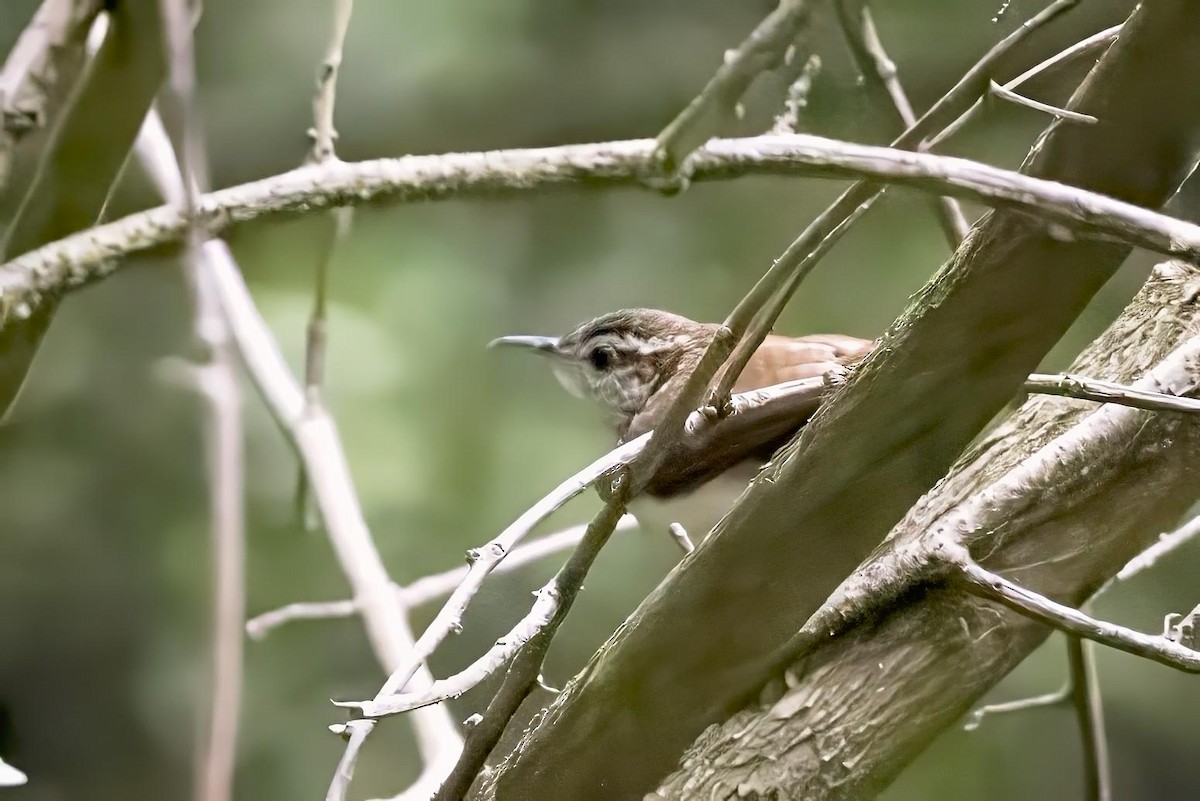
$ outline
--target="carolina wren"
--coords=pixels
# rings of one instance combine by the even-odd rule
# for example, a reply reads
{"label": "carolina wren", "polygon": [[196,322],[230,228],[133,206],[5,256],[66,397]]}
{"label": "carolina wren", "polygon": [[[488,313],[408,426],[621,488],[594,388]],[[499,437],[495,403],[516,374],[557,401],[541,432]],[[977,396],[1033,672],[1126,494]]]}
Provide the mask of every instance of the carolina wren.
{"label": "carolina wren", "polygon": [[[654,428],[697,364],[719,328],[661,310],[631,308],[607,314],[580,325],[563,337],[509,336],[493,340],[488,346],[517,346],[547,357],[558,380],[571,394],[594,402],[606,413],[619,438],[626,441]],[[671,522],[679,522],[694,538],[707,533],[733,504],[763,464],[807,422],[818,406],[815,402],[803,407],[772,408],[769,402],[739,429],[736,437],[678,464],[664,463],[643,494],[631,502],[630,509],[644,527],[665,529]],[[743,392],[801,378],[820,377],[860,360],[875,342],[845,335],[810,335],[793,338],[771,334],[753,354],[734,386],[733,392]]]}

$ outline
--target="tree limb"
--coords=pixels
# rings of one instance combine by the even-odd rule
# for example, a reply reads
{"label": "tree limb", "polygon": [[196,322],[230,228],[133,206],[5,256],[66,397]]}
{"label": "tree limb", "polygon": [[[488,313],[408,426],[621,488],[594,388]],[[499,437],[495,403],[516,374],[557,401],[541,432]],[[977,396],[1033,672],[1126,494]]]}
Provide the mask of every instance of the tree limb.
{"label": "tree limb", "polygon": [[[658,587],[556,700],[514,753],[496,769],[483,797],[576,799],[640,797],[674,764],[680,751],[705,729],[746,702],[778,664],[777,649],[830,595],[1015,393],[1026,376],[1130,251],[1113,243],[1063,242],[1026,217],[995,212],[980,223],[953,259],[917,297],[872,353],[791,445],[781,451],[715,531]],[[1194,167],[1200,147],[1200,85],[1176,81],[1165,87],[1160,76],[1200,69],[1200,6],[1186,0],[1163,0],[1143,5],[1082,87],[1070,108],[1102,118],[1098,126],[1052,125],[1027,166],[1033,174],[1081,185],[1154,208],[1165,202]],[[887,759],[901,761],[911,752],[888,749]]]}
{"label": "tree limb", "polygon": [[[836,178],[871,178],[935,193],[968,198],[1038,214],[1037,230],[1046,230],[1046,221],[1057,223],[1043,239],[1066,246],[1080,235],[1101,236],[1188,258],[1200,258],[1200,227],[1143,208],[1157,204],[1151,192],[1123,201],[1044,178],[1032,177],[962,159],[845,143],[808,135],[767,136],[713,141],[695,155],[696,178],[718,179],[751,174],[781,174]],[[599,144],[435,156],[413,156],[356,163],[337,162],[302,168],[253,183],[211,193],[200,199],[200,215],[209,232],[217,233],[233,222],[245,222],[283,213],[307,213],[338,205],[378,201],[409,202],[532,190],[567,184],[635,185],[652,160],[652,139]],[[8,325],[32,314],[47,300],[107,276],[121,266],[123,257],[180,241],[186,229],[184,218],[176,208],[160,207],[77,233],[29,252],[0,267],[0,323]],[[1108,130],[1108,126],[1088,126],[1090,130]],[[1087,184],[1082,173],[1075,182]]]}
{"label": "tree limb", "polygon": [[[821,801],[870,797],[881,789],[942,729],[955,723],[974,702],[1044,640],[1050,630],[1024,616],[1001,612],[951,587],[911,594],[845,636],[824,640],[791,668],[789,687],[779,699],[738,713],[697,741],[679,771],[659,787],[660,798],[724,797],[719,788],[740,787]],[[940,543],[960,538],[995,571],[1018,577],[1022,585],[1062,604],[1079,604],[1190,504],[1200,490],[1193,466],[1200,452],[1200,427],[1191,416],[1148,413],[1110,406],[1097,410],[1079,402],[1036,396],[972,451],[892,532],[886,545],[847,581],[877,587],[882,566],[904,550],[936,555]],[[1107,371],[1114,380],[1127,381],[1150,370],[1177,343],[1200,334],[1200,269],[1170,262],[1157,268],[1151,279],[1118,320],[1072,365],[1072,370]],[[1176,367],[1178,379],[1200,387],[1195,360],[1185,359]],[[1038,454],[1049,473],[1017,475]],[[783,760],[776,758],[784,742],[801,742]],[[848,608],[831,599],[830,607]]]}

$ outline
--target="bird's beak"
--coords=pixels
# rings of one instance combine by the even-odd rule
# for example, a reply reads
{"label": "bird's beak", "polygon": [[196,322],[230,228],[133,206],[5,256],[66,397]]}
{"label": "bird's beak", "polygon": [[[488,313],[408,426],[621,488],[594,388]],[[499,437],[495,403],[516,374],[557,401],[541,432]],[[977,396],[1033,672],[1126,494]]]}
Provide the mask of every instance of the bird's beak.
{"label": "bird's beak", "polygon": [[505,346],[513,346],[534,351],[543,355],[559,355],[558,346],[559,340],[555,337],[520,335],[522,336],[506,336],[492,340],[488,345],[488,349]]}

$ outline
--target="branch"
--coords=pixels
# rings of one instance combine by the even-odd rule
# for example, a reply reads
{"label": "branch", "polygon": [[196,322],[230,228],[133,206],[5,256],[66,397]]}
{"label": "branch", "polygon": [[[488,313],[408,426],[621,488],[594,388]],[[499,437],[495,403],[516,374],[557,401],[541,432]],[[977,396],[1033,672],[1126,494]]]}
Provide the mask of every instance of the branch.
{"label": "branch", "polygon": [[469,789],[509,723],[538,680],[546,654],[554,637],[581,589],[586,576],[624,512],[630,486],[629,477],[626,473],[605,505],[589,526],[583,539],[554,578],[540,593],[554,598],[555,606],[525,646],[516,652],[502,686],[489,704],[482,718],[471,729],[460,760],[445,783],[434,797],[432,801],[461,801]]}
{"label": "branch", "polygon": [[990,91],[992,95],[1017,105],[1051,115],[1057,119],[1084,124],[1094,124],[1098,123],[1098,118],[1089,114],[1085,114],[1054,106],[1025,97],[993,81],[990,85]]}
{"label": "branch", "polygon": [[[865,0],[837,0],[835,5],[843,33],[858,64],[858,68],[887,98],[896,119],[907,130],[916,124],[917,118],[910,101],[900,81],[897,68],[885,49]],[[934,206],[951,249],[957,248],[966,235],[970,227],[959,204],[951,198],[939,197],[934,200]]]}
{"label": "branch", "polygon": [[[1117,25],[1103,30],[1074,44],[1002,85],[1002,89],[1013,90],[1038,74],[1050,72],[1061,66],[1072,63],[1076,60],[1110,46],[1117,38],[1123,26]],[[986,95],[978,100],[939,133],[920,144],[919,150],[929,150],[955,135],[980,114],[985,106]]]}
{"label": "branch", "polygon": [[[348,208],[333,209],[323,235],[323,241],[318,256],[314,287],[314,297],[306,334],[305,385],[307,403],[318,406],[324,379],[327,342],[327,297],[330,268],[334,254],[349,232],[352,221],[352,210]],[[313,103],[314,125],[310,132],[314,143],[306,163],[321,164],[336,159],[334,118],[337,78],[342,59],[344,43],[353,9],[353,0],[336,0],[330,39],[318,77]],[[307,483],[306,474],[302,466],[297,477],[296,503],[301,519],[308,520]]]}
{"label": "branch", "polygon": [[738,101],[758,75],[773,68],[787,58],[807,58],[805,54],[796,54],[793,43],[809,20],[809,0],[780,0],[778,7],[762,21],[737,49],[726,51],[721,65],[698,96],[665,127],[656,140],[663,170],[670,174],[680,169],[688,155],[714,135],[723,119],[733,111]]}
{"label": "branch", "polygon": [[[788,446],[781,450],[719,526],[635,611],[583,673],[567,687],[509,758],[492,773],[483,796],[571,799],[647,792],[690,742],[752,695],[772,673],[777,650],[879,543],[918,498],[937,482],[994,415],[1002,410],[1030,372],[1127,256],[1130,249],[1110,243],[1061,242],[1024,216],[995,212],[985,218],[951,260],[913,300],[876,348]],[[1031,173],[1155,207],[1165,202],[1192,170],[1200,148],[1200,84],[1162,81],[1160,76],[1200,68],[1200,7],[1188,0],[1160,0],[1142,6],[1069,106],[1104,118],[1103,126],[1053,125],[1026,167]],[[807,785],[867,796],[869,787],[840,782],[842,760],[835,759]],[[854,775],[875,779],[873,758],[856,753]],[[829,716],[878,730],[845,705]],[[1191,417],[1158,415],[1152,424],[1186,427]],[[1107,405],[1095,415],[1117,410],[1146,419],[1146,412]],[[910,752],[889,750],[878,757],[899,762]],[[786,564],[787,581],[763,581]],[[788,610],[786,614],[764,615],[762,609]]]}
{"label": "branch", "polygon": [[346,797],[353,775],[359,753],[366,738],[374,728],[375,720],[356,720],[343,724],[337,724],[330,727],[330,730],[346,739],[347,745],[340,760],[326,797],[326,801],[339,801]]}
{"label": "branch", "polygon": [[1068,374],[1060,375],[1033,374],[1025,381],[1024,390],[1030,393],[1068,397],[1084,400],[1115,404],[1146,410],[1194,413],[1200,412],[1200,401],[1192,398],[1178,397],[1162,392]]}
{"label": "branch", "polygon": [[[1072,241],[1078,234],[1100,236],[1187,258],[1200,258],[1200,227],[1105,195],[961,159],[853,144],[800,134],[715,140],[695,155],[696,177],[714,179],[753,174],[805,175],[832,178],[872,178],[937,194],[947,194],[1036,214],[1059,240]],[[436,156],[421,156],[305,167],[275,177],[208,194],[199,200],[200,221],[215,234],[234,222],[245,222],[283,213],[321,210],[338,204],[388,200],[407,202],[484,195],[577,183],[624,185],[635,183],[652,159],[652,139],[590,145]],[[122,265],[121,258],[180,240],[186,229],[183,215],[175,208],[159,207],[75,234],[22,255],[0,267],[0,295],[6,322],[34,310],[47,298],[108,276]]]}
{"label": "branch", "polygon": [[[66,74],[56,114],[51,106],[51,126],[23,140],[12,162],[11,185],[21,191],[10,193],[17,205],[2,236],[4,259],[93,226],[103,214],[110,192],[126,161],[137,131],[163,81],[164,65],[159,6],[155,0],[138,3],[105,3],[106,13],[96,18],[93,30],[104,30],[103,40],[74,81]],[[16,399],[54,314],[55,297],[40,303],[16,304],[17,318],[0,330],[0,417],[7,412]],[[180,215],[178,235],[181,239],[186,226]]]}
{"label": "branch", "polygon": [[[263,639],[274,629],[292,621],[343,618],[358,614],[358,607],[354,600],[293,603],[258,615],[247,622],[246,629],[249,636],[257,640]],[[573,547],[581,540],[587,527],[585,523],[543,537],[518,547],[493,570],[498,574],[508,572]],[[396,586],[395,591],[404,607],[409,609],[426,604],[448,595],[465,579],[471,567],[465,565],[440,573],[420,578],[405,586]],[[616,531],[627,531],[637,527],[637,520],[627,515],[618,522]]]}
{"label": "branch", "polygon": [[[820,801],[877,794],[943,727],[952,726],[977,699],[1043,641],[1048,629],[1017,615],[1002,615],[953,589],[938,590],[936,579],[949,571],[941,551],[960,541],[1045,595],[1078,604],[1145,543],[1162,524],[1190,504],[1195,484],[1193,464],[1200,455],[1200,429],[1189,415],[1157,415],[1112,404],[1096,409],[1047,397],[1034,397],[979,445],[894,528],[883,547],[852,574],[812,618],[836,621],[850,615],[852,631],[811,641],[801,662],[784,661],[793,676],[782,699],[737,714],[697,742],[678,773],[660,785],[659,798],[700,798],[715,787],[735,785]],[[1200,391],[1197,355],[1200,313],[1192,302],[1200,277],[1194,266],[1161,264],[1127,310],[1072,366],[1073,371],[1109,370],[1121,382],[1143,375],[1140,386],[1162,385],[1177,393]],[[781,760],[779,743],[796,742],[803,731],[808,742],[830,744],[822,752],[794,748]],[[924,586],[922,592],[897,594],[897,588]]]}
{"label": "branch", "polygon": [[1192,519],[1172,532],[1160,535],[1159,539],[1149,547],[1130,561],[1118,572],[1116,579],[1120,581],[1126,581],[1157,564],[1159,560],[1179,547],[1195,539],[1200,533],[1200,515]]}
{"label": "branch", "polygon": [[161,0],[163,36],[169,59],[169,100],[177,107],[180,167],[172,187],[162,187],[164,196],[173,194],[189,224],[185,269],[193,300],[194,337],[201,350],[202,362],[193,369],[196,385],[206,403],[208,477],[214,566],[211,711],[207,742],[201,749],[201,769],[197,778],[197,797],[203,801],[228,801],[232,800],[243,682],[243,625],[245,610],[244,476],[241,403],[230,330],[213,287],[205,233],[199,224],[197,214],[198,187],[207,182],[204,152],[194,101],[196,80],[190,11],[186,0]]}
{"label": "branch", "polygon": [[[209,241],[207,253],[212,278],[241,359],[269,411],[298,452],[310,478],[321,519],[354,595],[354,606],[362,616],[375,656],[386,672],[394,668],[413,645],[405,608],[400,604],[365,522],[333,418],[322,408],[306,408],[303,390],[288,366],[276,340],[254,304],[236,263],[224,242]],[[439,783],[456,761],[462,743],[455,723],[444,708],[434,707],[414,713],[413,720],[420,754],[426,766],[417,786]],[[139,160],[151,176],[179,175],[163,130],[151,121],[142,131],[137,144]],[[433,681],[427,671],[420,670],[415,680],[425,685]]]}
{"label": "branch", "polygon": [[[481,547],[469,551],[470,566],[462,580],[414,646],[408,659],[389,677],[374,699],[379,702],[403,690],[417,667],[425,662],[449,633],[461,630],[463,614],[486,578],[531,530],[568,501],[581,493],[603,476],[642,457],[650,447],[656,432],[669,429],[669,420],[660,426],[616,447],[567,479],[523,513],[499,535]],[[785,403],[798,399],[806,402],[824,391],[823,379],[801,379],[734,396],[732,413],[727,418],[713,419],[699,412],[691,412],[681,429],[683,438],[700,443],[739,423],[738,416],[766,403]]]}
{"label": "branch", "polygon": [[1073,607],[1058,603],[984,568],[969,557],[946,550],[946,554],[952,561],[962,583],[972,594],[1000,603],[1017,612],[1057,630],[1086,639],[1190,673],[1200,673],[1200,652],[1184,646],[1161,635],[1147,635],[1135,630],[1093,618]]}
{"label": "branch", "polygon": [[[800,283],[818,262],[882,194],[886,186],[860,180],[849,188],[793,241],[760,282],[760,286],[783,285],[777,295],[763,304],[765,310],[736,348],[728,366],[711,394],[710,405],[721,410],[739,375],[770,330]],[[996,65],[1031,34],[1074,5],[1074,0],[1057,0],[995,45],[944,95],[918,120],[893,142],[893,148],[912,148],[953,118],[985,92]],[[772,273],[787,277],[783,280],[772,278]]]}
{"label": "branch", "polygon": [[1091,643],[1086,643],[1076,636],[1067,635],[1071,699],[1080,733],[1083,750],[1085,801],[1112,801],[1111,775],[1102,701],[1096,670],[1094,652]]}

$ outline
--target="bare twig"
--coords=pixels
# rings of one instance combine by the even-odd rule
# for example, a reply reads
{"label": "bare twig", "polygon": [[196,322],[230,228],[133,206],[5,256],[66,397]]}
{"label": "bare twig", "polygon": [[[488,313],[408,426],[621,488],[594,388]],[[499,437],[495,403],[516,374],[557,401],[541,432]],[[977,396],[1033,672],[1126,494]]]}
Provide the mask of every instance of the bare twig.
{"label": "bare twig", "polygon": [[536,599],[530,611],[507,633],[498,639],[492,647],[467,667],[446,679],[437,680],[427,689],[408,693],[402,692],[370,700],[335,702],[337,706],[356,710],[365,717],[380,718],[403,713],[460,696],[478,685],[506,664],[535,636],[548,625],[560,608],[560,588],[556,577],[534,593]]}
{"label": "bare twig", "polygon": [[1025,711],[1040,708],[1065,705],[1071,701],[1074,687],[1069,683],[1057,691],[1041,695],[1018,699],[1011,701],[983,705],[972,711],[963,727],[965,731],[973,731],[979,728],[986,717],[997,714]]}
{"label": "bare twig", "polygon": [[605,473],[622,465],[626,465],[644,449],[650,437],[644,435],[609,452],[563,482],[525,512],[496,537],[483,546],[468,552],[470,567],[467,574],[415,644],[411,652],[399,667],[393,671],[376,696],[378,702],[405,689],[412,676],[449,634],[461,630],[462,616],[485,579],[531,529],[572,498],[580,494]]}
{"label": "bare twig", "polygon": [[228,801],[232,798],[243,678],[243,628],[245,601],[244,484],[241,403],[230,330],[214,290],[208,262],[206,236],[197,215],[199,189],[207,173],[194,105],[195,77],[191,18],[186,0],[162,0],[162,15],[169,59],[169,84],[180,122],[180,163],[178,192],[189,224],[187,268],[193,296],[195,339],[202,349],[204,362],[195,369],[196,383],[207,404],[209,481],[214,568],[213,676],[208,741],[203,751],[197,796],[202,801]]}
{"label": "bare twig", "polygon": [[1145,410],[1200,413],[1200,400],[1137,388],[1119,383],[1071,375],[1031,374],[1024,384],[1025,392],[1061,396],[1126,406]]}
{"label": "bare twig", "polygon": [[958,581],[971,593],[998,603],[1058,630],[1086,639],[1190,673],[1200,673],[1200,653],[1160,635],[1151,635],[1091,617],[1078,609],[1058,603],[1011,581],[981,566],[965,554],[965,550],[947,544],[944,554],[952,560]]}
{"label": "bare twig", "polygon": [[336,158],[335,145],[337,136],[334,123],[334,113],[337,78],[343,55],[343,47],[353,9],[353,0],[335,0],[334,4],[332,30],[324,58],[318,74],[316,91],[313,102],[314,126],[311,132],[313,146],[308,158],[310,163],[320,163]]}
{"label": "bare twig", "polygon": [[[751,292],[762,295],[756,304],[764,310],[740,342],[710,396],[710,405],[722,410],[737,379],[799,285],[819,260],[884,191],[885,186],[861,179],[848,189],[792,242]],[[1033,32],[1077,4],[1078,0],[1057,0],[994,46],[944,95],[928,111],[893,142],[894,148],[912,148],[958,114],[962,109],[985,93],[993,70],[999,61]]]}
{"label": "bare twig", "polygon": [[[900,81],[897,68],[885,49],[865,0],[838,0],[835,4],[845,37],[863,75],[873,79],[877,87],[885,93],[898,122],[906,129],[911,128],[917,120],[914,110]],[[970,226],[959,204],[951,198],[939,197],[933,202],[951,250],[955,249],[965,237]]]}
{"label": "bare twig", "polygon": [[1071,701],[1079,728],[1083,750],[1085,797],[1086,801],[1110,801],[1112,796],[1111,785],[1111,776],[1101,694],[1099,688],[1092,645],[1078,637],[1068,635],[1067,642],[1070,675]]}
{"label": "bare twig", "polygon": [[[313,303],[306,334],[305,384],[308,403],[319,404],[324,379],[327,345],[327,298],[330,266],[336,249],[349,233],[353,216],[352,209],[345,207],[332,210],[323,234],[324,241],[319,252],[315,277]],[[337,135],[334,123],[337,79],[343,55],[343,47],[353,9],[353,0],[335,0],[331,35],[317,79],[313,103],[314,125],[311,131],[313,145],[307,159],[308,164],[320,164],[337,159],[335,145]],[[302,519],[308,519],[307,486],[306,474],[302,466],[297,475],[296,505]]]}
{"label": "bare twig", "polygon": [[[737,49],[726,51],[721,65],[698,96],[673,119],[657,138],[662,168],[669,174],[681,169],[687,156],[715,134],[722,120],[733,111],[740,98],[760,73],[773,68],[787,57],[798,35],[807,23],[809,16],[809,0],[780,0],[778,7],[762,21]],[[790,58],[798,57],[792,48]]]}
{"label": "bare twig", "polygon": [[[567,479],[523,513],[501,533],[486,544],[469,552],[470,565],[466,575],[415,645],[409,659],[391,675],[375,698],[379,701],[404,689],[416,665],[422,664],[450,633],[461,629],[462,616],[485,579],[535,526],[572,498],[578,495],[607,473],[642,457],[661,426],[613,449]],[[803,379],[733,396],[734,415],[752,405],[780,401],[788,397],[808,397],[821,389],[821,379]],[[699,412],[691,412],[687,417],[687,436],[701,437],[715,424]]]}
{"label": "bare twig", "polygon": [[[469,552],[472,563],[465,578],[418,640],[409,661],[391,674],[372,702],[357,702],[350,705],[381,713],[394,695],[405,688],[412,673],[450,632],[460,630],[462,615],[486,576],[530,528],[601,477],[637,462],[633,474],[650,478],[672,445],[685,437],[703,437],[712,433],[712,429],[729,424],[729,420],[716,420],[698,411],[688,413],[720,362],[704,364],[714,358],[711,346],[658,427],[616,448],[558,486],[486,546]],[[547,647],[568,607],[551,607],[555,593],[542,592],[533,610],[511,634],[464,672],[439,684],[438,692],[416,696],[417,710],[470,688],[504,664],[515,653],[519,661],[529,658],[526,653],[538,653]],[[608,539],[625,509],[625,499],[639,491],[648,478],[635,478],[624,470],[614,483],[618,488],[592,523],[553,585],[565,596],[571,584],[561,583],[565,570],[581,582],[593,557],[586,557],[589,539],[598,540],[597,549]],[[807,399],[824,391],[823,379],[803,379],[733,396],[731,417],[767,402],[781,402],[789,397]],[[527,651],[520,650],[534,635],[540,639],[538,647]],[[677,423],[672,420],[679,410],[685,411]],[[415,700],[411,694],[399,706],[404,706]],[[584,564],[578,573],[570,566]],[[458,766],[471,762],[469,754]]]}
{"label": "bare twig", "polygon": [[342,801],[346,796],[353,774],[359,752],[366,738],[375,726],[375,720],[363,719],[350,721],[345,724],[337,724],[329,728],[346,739],[347,745],[335,771],[334,777],[327,792],[326,801]]}
{"label": "bare twig", "polygon": [[1200,533],[1200,515],[1193,518],[1173,532],[1162,534],[1157,542],[1129,562],[1118,572],[1116,579],[1120,581],[1128,580],[1157,564],[1160,559],[1185,544],[1195,539]]}
{"label": "bare twig", "polygon": [[1012,90],[1006,88],[993,80],[990,84],[991,94],[1008,102],[1048,114],[1058,119],[1085,124],[1094,124],[1099,121],[1095,116],[1077,112],[1058,107],[1028,98]]}
{"label": "bare twig", "polygon": [[1086,801],[1109,801],[1111,797],[1111,778],[1101,696],[1099,690],[1091,644],[1069,633],[1066,637],[1070,678],[1063,688],[1053,693],[982,706],[972,712],[964,726],[965,732],[978,729],[984,718],[990,715],[1024,711],[1055,706],[1069,706],[1073,709],[1080,731],[1083,751],[1085,795]]}
{"label": "bare twig", "polygon": [[489,704],[482,718],[469,732],[462,757],[432,801],[460,801],[465,795],[521,703],[538,682],[545,656],[558,628],[565,619],[583,584],[584,579],[624,512],[630,486],[626,474],[611,497],[589,526],[584,538],[545,590],[557,596],[557,607],[550,618],[514,658],[500,689]]}
{"label": "bare twig", "polygon": [[[262,639],[275,628],[295,620],[313,620],[351,617],[359,612],[357,605],[352,599],[339,601],[294,603],[269,611],[249,620],[246,625],[247,633],[254,639]],[[587,528],[585,523],[540,538],[518,547],[494,569],[494,573],[505,573],[573,547],[581,540]],[[407,585],[394,587],[402,605],[410,609],[442,598],[450,594],[465,578],[470,568],[465,565],[454,569],[417,579]],[[618,522],[616,531],[627,531],[637,527],[637,520],[627,515]]]}
{"label": "bare twig", "polygon": [[[311,477],[313,491],[325,528],[353,592],[355,607],[359,610],[377,658],[385,670],[393,669],[413,645],[405,608],[400,603],[370,535],[349,472],[334,420],[323,408],[305,410],[304,390],[289,368],[274,337],[252,299],[232,255],[222,242],[211,240],[208,244],[209,267],[221,305],[229,320],[235,344],[253,382],[274,418],[297,450]],[[455,723],[443,707],[433,707],[415,712],[412,719],[425,768],[415,787],[437,786],[456,761],[462,743]],[[139,137],[137,147],[139,159],[153,177],[179,175],[163,131],[153,115]],[[426,685],[433,681],[427,670],[422,669],[414,680]]]}
{"label": "bare twig", "polygon": [[356,616],[360,610],[355,600],[341,600],[320,602],[294,602],[258,615],[246,622],[246,632],[253,640],[263,640],[271,631],[288,623],[303,620],[339,619]]}
{"label": "bare twig", "polygon": [[[1026,71],[1015,78],[1003,84],[1002,88],[1012,90],[1034,77],[1051,71],[1061,65],[1073,63],[1083,56],[1100,51],[1113,43],[1120,33],[1122,25],[1116,25],[1101,31],[1076,43]],[[984,109],[985,95],[940,132],[920,144],[919,150],[929,150],[958,133]]]}

